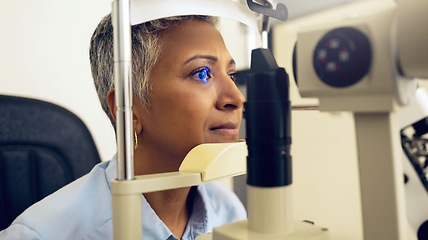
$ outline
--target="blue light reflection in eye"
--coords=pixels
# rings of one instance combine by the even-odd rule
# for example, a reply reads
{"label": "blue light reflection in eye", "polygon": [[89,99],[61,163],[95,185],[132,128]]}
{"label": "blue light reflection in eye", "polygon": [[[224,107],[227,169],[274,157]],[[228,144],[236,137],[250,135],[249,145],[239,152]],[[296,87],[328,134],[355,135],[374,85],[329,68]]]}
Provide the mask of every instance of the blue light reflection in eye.
{"label": "blue light reflection in eye", "polygon": [[210,69],[206,67],[204,68],[197,73],[198,78],[203,82],[206,83],[208,82],[208,80]]}

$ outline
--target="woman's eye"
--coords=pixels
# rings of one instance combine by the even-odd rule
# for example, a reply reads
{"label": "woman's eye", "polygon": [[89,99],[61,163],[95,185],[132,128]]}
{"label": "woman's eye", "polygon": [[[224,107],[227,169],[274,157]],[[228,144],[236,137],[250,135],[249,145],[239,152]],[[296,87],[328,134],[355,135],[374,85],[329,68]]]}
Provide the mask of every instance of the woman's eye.
{"label": "woman's eye", "polygon": [[207,83],[211,77],[210,69],[208,67],[204,67],[195,71],[192,75],[194,75],[196,78],[204,83]]}
{"label": "woman's eye", "polygon": [[235,82],[236,82],[237,78],[237,73],[235,72],[230,74],[229,75],[230,79]]}

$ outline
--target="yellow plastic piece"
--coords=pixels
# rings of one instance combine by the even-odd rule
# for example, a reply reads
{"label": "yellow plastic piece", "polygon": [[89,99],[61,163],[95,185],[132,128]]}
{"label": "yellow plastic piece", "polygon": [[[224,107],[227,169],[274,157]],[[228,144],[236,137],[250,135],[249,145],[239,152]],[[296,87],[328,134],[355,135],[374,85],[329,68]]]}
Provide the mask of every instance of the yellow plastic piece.
{"label": "yellow plastic piece", "polygon": [[198,145],[189,152],[183,161],[179,169],[180,172],[192,172],[201,173],[203,182],[221,178],[234,176],[244,174],[246,173],[246,158],[248,154],[247,146],[244,140],[239,142],[231,143],[211,143]]}
{"label": "yellow plastic piece", "polygon": [[172,189],[185,187],[198,185],[202,184],[201,179],[201,174],[197,173],[189,172],[180,172],[176,172],[160,173],[156,174],[144,175],[136,176],[135,179],[128,181],[120,181],[115,179],[111,181],[111,193],[119,195],[124,195],[138,193],[144,193],[167,190]]}
{"label": "yellow plastic piece", "polygon": [[141,193],[133,193],[125,195],[116,194],[112,193],[112,199],[113,229],[114,239],[142,240],[142,233],[141,228],[142,224],[141,211],[141,201],[142,197]]}

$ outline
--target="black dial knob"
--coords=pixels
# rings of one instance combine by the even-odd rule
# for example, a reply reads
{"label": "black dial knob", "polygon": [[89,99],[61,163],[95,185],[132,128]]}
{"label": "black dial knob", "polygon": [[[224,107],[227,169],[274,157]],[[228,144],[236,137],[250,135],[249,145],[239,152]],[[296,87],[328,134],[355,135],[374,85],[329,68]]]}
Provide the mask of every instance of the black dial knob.
{"label": "black dial knob", "polygon": [[368,73],[371,64],[372,54],[370,43],[365,34],[354,28],[346,27],[335,29],[329,32],[318,42],[313,55],[313,63],[316,73],[323,82],[330,86],[337,87],[348,87],[358,82]]}

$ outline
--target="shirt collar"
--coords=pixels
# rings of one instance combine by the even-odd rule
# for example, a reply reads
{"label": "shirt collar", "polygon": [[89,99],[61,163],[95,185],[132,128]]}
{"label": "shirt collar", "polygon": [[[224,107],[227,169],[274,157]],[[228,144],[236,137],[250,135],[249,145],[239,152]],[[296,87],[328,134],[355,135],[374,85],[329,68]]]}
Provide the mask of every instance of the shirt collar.
{"label": "shirt collar", "polygon": [[143,235],[145,239],[170,239],[170,236],[172,236],[172,233],[168,228],[156,214],[144,197],[143,195],[142,197],[142,229]]}
{"label": "shirt collar", "polygon": [[106,179],[108,183],[108,186],[111,190],[111,182],[112,180],[117,178],[117,155],[116,153],[110,161],[109,164],[106,168],[105,171],[106,175]]}

